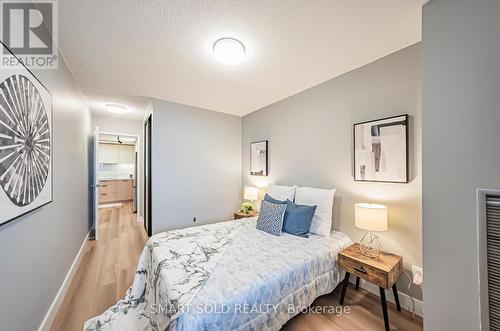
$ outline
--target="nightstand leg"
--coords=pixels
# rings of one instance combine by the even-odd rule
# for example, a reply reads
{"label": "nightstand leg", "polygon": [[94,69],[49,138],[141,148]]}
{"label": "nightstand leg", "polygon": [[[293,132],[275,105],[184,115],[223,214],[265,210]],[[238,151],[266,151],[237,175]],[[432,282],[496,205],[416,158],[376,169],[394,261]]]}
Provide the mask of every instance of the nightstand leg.
{"label": "nightstand leg", "polygon": [[357,277],[356,280],[356,286],[355,287],[357,291],[359,288],[360,281],[360,277]]}
{"label": "nightstand leg", "polygon": [[339,300],[340,305],[343,305],[346,291],[348,286],[350,274],[351,273],[347,272],[345,274],[345,278],[344,278],[342,290],[341,294],[340,301]]}
{"label": "nightstand leg", "polygon": [[401,312],[401,308],[399,298],[397,288],[395,283],[392,287],[393,292],[395,300],[396,306],[398,311]]}
{"label": "nightstand leg", "polygon": [[379,287],[383,313],[385,328],[386,331],[390,331],[388,315],[386,298],[385,293],[385,289],[381,287]]}

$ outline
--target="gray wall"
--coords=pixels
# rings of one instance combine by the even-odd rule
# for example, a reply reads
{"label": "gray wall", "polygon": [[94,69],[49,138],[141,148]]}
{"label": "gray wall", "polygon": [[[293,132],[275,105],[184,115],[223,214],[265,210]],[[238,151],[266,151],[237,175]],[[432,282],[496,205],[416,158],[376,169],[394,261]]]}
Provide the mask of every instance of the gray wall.
{"label": "gray wall", "polygon": [[52,94],[53,102],[54,185],[53,189],[54,199],[52,203],[6,225],[0,226],[0,318],[2,330],[34,330],[38,328],[63,281],[82,244],[88,229],[88,142],[90,131],[90,114],[78,88],[59,54],[59,70],[35,70],[34,73]]}
{"label": "gray wall", "polygon": [[136,135],[140,137],[139,150],[139,166],[138,170],[139,188],[138,197],[139,207],[138,212],[141,217],[143,214],[143,200],[142,196],[143,190],[143,165],[144,161],[143,152],[143,145],[144,141],[143,136],[143,120],[132,120],[108,116],[92,113],[91,116],[92,128],[94,131],[97,126],[101,132],[119,133],[123,134]]}
{"label": "gray wall", "polygon": [[232,214],[239,206],[241,194],[241,118],[234,116],[170,102],[153,99],[152,175],[153,233],[176,228],[180,228],[194,225],[193,216],[198,218],[198,224],[232,219]]}
{"label": "gray wall", "polygon": [[424,6],[423,17],[422,67],[423,87],[423,204],[425,322],[425,330],[479,330],[479,307],[477,245],[476,188],[500,188],[500,27],[500,1],[495,0],[469,1],[435,0]]}
{"label": "gray wall", "polygon": [[[406,268],[413,264],[422,265],[421,206],[421,135],[420,128],[421,118],[420,95],[420,47],[418,43],[365,66],[247,115],[243,118],[242,153],[243,184],[263,187],[269,183],[292,184],[322,188],[336,188],[333,227],[346,233],[355,241],[360,239],[363,232],[355,228],[353,214],[355,202],[378,202],[388,206],[389,220],[389,231],[380,235],[383,247],[403,256]],[[362,183],[353,181],[352,148],[353,123],[407,113],[411,116],[410,135],[410,166],[412,177],[410,184]],[[269,139],[270,177],[249,176],[249,142]],[[406,282],[404,276],[399,290],[406,291],[402,285]],[[415,294],[420,297],[418,288]]]}

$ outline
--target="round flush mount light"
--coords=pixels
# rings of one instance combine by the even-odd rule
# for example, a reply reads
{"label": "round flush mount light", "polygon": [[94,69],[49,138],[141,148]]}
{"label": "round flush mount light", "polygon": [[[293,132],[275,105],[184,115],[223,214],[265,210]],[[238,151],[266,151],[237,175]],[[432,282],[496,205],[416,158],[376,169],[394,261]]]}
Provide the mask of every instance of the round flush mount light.
{"label": "round flush mount light", "polygon": [[221,38],[215,42],[213,47],[214,55],[215,59],[220,63],[226,65],[235,65],[239,64],[244,60],[245,56],[245,48],[242,42],[236,39],[232,38]]}
{"label": "round flush mount light", "polygon": [[107,111],[112,113],[119,114],[123,114],[127,112],[127,108],[121,105],[115,104],[106,104],[105,106]]}

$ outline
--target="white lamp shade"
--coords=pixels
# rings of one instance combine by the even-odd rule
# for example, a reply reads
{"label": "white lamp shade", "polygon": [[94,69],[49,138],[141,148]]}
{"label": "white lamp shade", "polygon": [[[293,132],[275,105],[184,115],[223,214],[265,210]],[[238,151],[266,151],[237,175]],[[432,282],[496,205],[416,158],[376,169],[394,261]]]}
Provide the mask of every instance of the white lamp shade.
{"label": "white lamp shade", "polygon": [[245,187],[244,190],[244,200],[250,200],[255,201],[253,200],[258,200],[258,195],[259,191],[257,187]]}
{"label": "white lamp shade", "polygon": [[383,205],[366,203],[359,203],[355,205],[355,226],[363,230],[374,232],[386,231],[388,226],[387,215],[387,207]]}

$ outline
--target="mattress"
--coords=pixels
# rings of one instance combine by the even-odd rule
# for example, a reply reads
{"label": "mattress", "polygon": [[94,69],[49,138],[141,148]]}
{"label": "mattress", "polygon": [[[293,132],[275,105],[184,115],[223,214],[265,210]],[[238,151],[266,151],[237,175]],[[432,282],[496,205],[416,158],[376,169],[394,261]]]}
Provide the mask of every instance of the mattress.
{"label": "mattress", "polygon": [[332,292],[342,279],[337,264],[338,252],[352,243],[348,236],[340,232],[332,232],[330,237],[311,235],[308,239],[283,233],[280,237],[256,229],[256,218],[249,218],[175,230],[157,234],[150,238],[141,255],[133,283],[124,298],[100,315],[86,321],[84,331],[111,330],[191,331],[200,330],[278,330],[291,318],[308,307],[317,297]]}
{"label": "mattress", "polygon": [[218,262],[216,267],[191,303],[190,309],[170,325],[170,330],[184,331],[197,330],[278,330],[291,318],[313,302],[317,297],[332,292],[342,279],[337,265],[337,253],[352,243],[348,236],[340,232],[332,232],[330,237],[311,235],[308,239],[284,233],[280,236],[274,236],[256,229],[256,217],[235,221],[243,223],[241,230]]}

